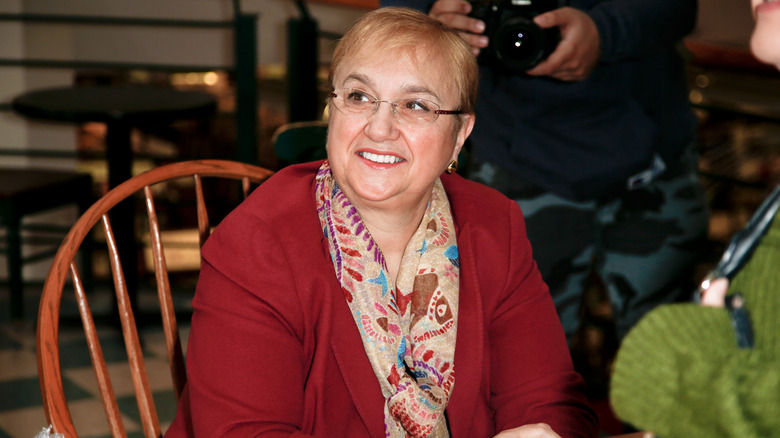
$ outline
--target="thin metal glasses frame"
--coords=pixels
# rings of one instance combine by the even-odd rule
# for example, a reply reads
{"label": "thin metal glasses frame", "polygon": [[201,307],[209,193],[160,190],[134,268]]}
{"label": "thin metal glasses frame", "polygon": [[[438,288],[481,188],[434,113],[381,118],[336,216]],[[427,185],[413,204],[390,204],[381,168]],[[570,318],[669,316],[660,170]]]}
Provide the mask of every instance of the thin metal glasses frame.
{"label": "thin metal glasses frame", "polygon": [[[372,95],[361,90],[349,88],[339,89],[348,92],[352,90],[358,91],[367,97],[373,103],[374,107],[372,113],[378,110],[379,104],[383,102],[387,103],[391,106],[393,114],[396,115],[396,111],[398,107],[398,101],[405,99],[400,99],[392,102],[390,101],[378,99]],[[430,112],[437,115],[458,115],[465,113],[461,110],[445,110],[437,109]],[[340,90],[338,90],[334,90],[329,93],[329,97],[334,99],[340,96],[335,92]],[[432,104],[438,106],[435,102],[424,100],[426,99],[408,99],[411,100],[421,100]],[[435,121],[435,118],[429,122]]]}

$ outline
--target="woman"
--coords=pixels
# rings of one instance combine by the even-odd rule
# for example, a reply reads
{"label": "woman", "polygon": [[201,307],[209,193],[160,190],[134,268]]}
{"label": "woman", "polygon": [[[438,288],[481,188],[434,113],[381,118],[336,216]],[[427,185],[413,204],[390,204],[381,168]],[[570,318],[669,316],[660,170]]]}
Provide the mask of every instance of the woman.
{"label": "woman", "polygon": [[204,262],[196,293],[188,353],[188,384],[168,436],[252,436],[393,437],[416,436],[490,437],[502,431],[501,437],[595,436],[596,424],[583,393],[582,381],[572,368],[567,346],[550,297],[533,261],[525,234],[512,233],[523,221],[517,205],[495,192],[453,175],[440,177],[446,168],[455,169],[459,151],[472,128],[477,69],[469,49],[456,34],[419,12],[387,7],[367,14],[346,34],[335,51],[329,78],[332,87],[326,161],[288,167],[263,184],[249,199],[221,223],[203,249]]}

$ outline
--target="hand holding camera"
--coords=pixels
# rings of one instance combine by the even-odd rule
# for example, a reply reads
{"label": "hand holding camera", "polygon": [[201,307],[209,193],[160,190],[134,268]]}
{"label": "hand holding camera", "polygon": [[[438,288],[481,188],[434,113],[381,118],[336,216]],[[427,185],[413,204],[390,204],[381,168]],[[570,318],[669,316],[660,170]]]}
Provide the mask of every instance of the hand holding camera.
{"label": "hand holding camera", "polygon": [[[509,36],[509,47],[504,50],[504,58],[510,61],[508,65],[496,59],[494,50],[496,28],[481,19],[475,18],[474,3],[506,4],[516,0],[437,0],[428,14],[449,26],[462,31],[462,36],[472,46],[474,54],[479,56],[481,62],[491,63],[497,68],[513,74],[525,74],[533,76],[547,76],[564,81],[575,81],[585,79],[597,64],[600,54],[599,34],[594,22],[582,11],[568,7],[557,8],[558,4],[568,3],[568,0],[544,0],[541,7],[537,0],[528,0],[517,8],[510,8],[510,13],[499,14],[507,17],[504,26],[511,25],[515,16],[521,16],[516,19],[526,25],[529,18],[532,23],[542,29],[554,28],[559,31],[557,45],[539,44],[523,41],[513,41]],[[506,12],[506,6],[490,7]],[[549,11],[538,12],[551,7],[554,3],[556,8]],[[530,50],[531,45],[537,49]]]}
{"label": "hand holding camera", "polygon": [[470,45],[475,56],[478,56],[482,50],[488,46],[488,37],[483,34],[485,27],[485,23],[480,20],[467,16],[472,8],[469,2],[465,0],[437,0],[432,6],[428,14],[433,18],[454,29],[461,31],[461,35],[466,42]]}
{"label": "hand holding camera", "polygon": [[580,81],[588,77],[598,63],[601,55],[599,31],[590,16],[580,10],[567,7],[536,16],[534,20],[540,27],[557,26],[561,33],[561,40],[554,52],[545,60],[532,69],[525,73],[531,76],[548,76],[563,81]]}
{"label": "hand holding camera", "polygon": [[536,16],[568,5],[568,0],[471,0],[472,11],[468,15],[485,22],[485,34],[489,39],[489,45],[481,55],[481,60],[512,73],[521,74],[537,65],[554,51],[560,41],[560,31],[557,26],[542,28],[533,21]]}

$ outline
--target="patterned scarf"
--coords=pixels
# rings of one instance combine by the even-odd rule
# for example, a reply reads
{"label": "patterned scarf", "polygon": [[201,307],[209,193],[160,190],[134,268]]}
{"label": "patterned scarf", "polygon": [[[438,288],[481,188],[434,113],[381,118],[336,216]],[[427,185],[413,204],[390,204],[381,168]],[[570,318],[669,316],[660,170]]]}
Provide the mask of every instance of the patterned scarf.
{"label": "patterned scarf", "polygon": [[335,271],[360,333],[365,350],[386,399],[384,411],[386,437],[449,437],[444,414],[454,383],[454,360],[458,307],[459,263],[454,225],[445,191],[440,180],[436,181],[432,196],[420,225],[406,247],[395,287],[389,284],[386,263],[381,251],[368,232],[357,211],[334,181],[327,160],[318,171],[316,178],[317,208],[324,234],[328,239],[331,256]]}

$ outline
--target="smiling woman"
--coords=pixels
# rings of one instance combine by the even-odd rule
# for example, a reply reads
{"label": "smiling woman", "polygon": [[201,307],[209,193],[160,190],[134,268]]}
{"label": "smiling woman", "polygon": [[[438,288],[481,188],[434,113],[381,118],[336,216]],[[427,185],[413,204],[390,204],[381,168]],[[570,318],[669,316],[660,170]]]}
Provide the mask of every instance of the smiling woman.
{"label": "smiling woman", "polygon": [[195,298],[187,360],[188,382],[168,437],[194,436],[449,437],[596,437],[596,421],[585,396],[583,381],[574,371],[565,338],[549,293],[533,261],[519,206],[498,192],[452,174],[457,156],[472,129],[478,75],[476,61],[469,48],[457,33],[418,11],[386,7],[366,14],[347,32],[335,51],[331,68],[327,160],[287,167],[263,184],[215,230],[203,249],[203,264]]}

